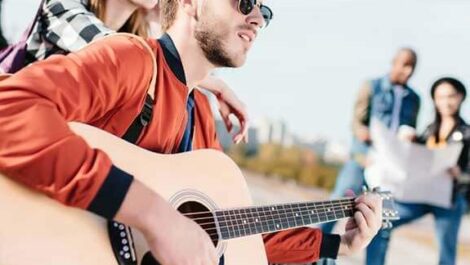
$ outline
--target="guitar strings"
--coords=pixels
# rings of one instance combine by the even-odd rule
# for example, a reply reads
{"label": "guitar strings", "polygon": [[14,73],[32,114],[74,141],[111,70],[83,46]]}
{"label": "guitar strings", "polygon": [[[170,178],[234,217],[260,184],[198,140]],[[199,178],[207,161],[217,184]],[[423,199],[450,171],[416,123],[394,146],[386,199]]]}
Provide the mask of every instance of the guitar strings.
{"label": "guitar strings", "polygon": [[[299,217],[307,217],[303,213],[307,213],[313,210],[316,211],[312,214],[316,214],[319,218],[320,214],[327,216],[330,213],[336,217],[337,210],[342,210],[344,214],[344,206],[351,206],[351,208],[346,210],[352,211],[354,204],[350,203],[350,204],[343,203],[341,204],[337,204],[331,207],[325,207],[323,210],[328,208],[332,211],[326,212],[318,212],[318,208],[307,207],[297,213],[302,213]],[[242,223],[235,223],[238,221],[243,221],[249,218],[244,218],[239,214],[232,214],[236,218],[225,221],[226,225],[220,225],[219,221],[219,228],[227,228],[237,229]],[[292,210],[291,212],[287,212],[272,214],[265,214],[268,212],[263,212],[263,215],[259,217],[259,219],[264,218],[269,218],[278,217],[287,218],[287,223],[295,221],[296,216],[289,216],[286,214],[293,214]],[[264,224],[255,221],[252,216],[250,221],[242,224],[245,225],[249,225],[259,223],[262,225]],[[200,226],[205,225],[214,225],[217,223],[213,221],[207,223],[199,224]],[[203,218],[199,218],[199,220],[209,219],[214,221],[214,217],[207,217]],[[241,217],[241,219],[238,218]]]}
{"label": "guitar strings", "polygon": [[[208,216],[196,218],[191,218],[191,220],[195,220],[214,219],[213,214],[217,212],[226,212],[237,210],[250,209],[254,209],[258,211],[252,212],[253,213],[262,213],[271,212],[273,207],[276,214],[270,215],[272,216],[276,215],[283,214],[298,212],[302,212],[314,210],[319,211],[323,211],[327,209],[332,209],[336,210],[340,207],[349,206],[354,206],[354,203],[351,201],[340,201],[328,205],[324,205],[320,206],[316,205],[307,205],[296,207],[296,209],[292,208],[286,209],[277,209],[276,206],[268,206],[248,208],[237,208],[218,211],[213,212],[209,211],[197,212],[182,214],[185,216],[198,215],[207,214],[211,214],[211,216]],[[243,213],[229,213],[230,218],[232,216],[238,215],[241,217],[242,214],[252,214],[248,212]],[[269,210],[265,212],[265,208],[269,208]],[[229,219],[232,220],[237,221],[237,219]],[[257,209],[262,210],[259,211]],[[298,209],[299,211],[295,211]],[[222,216],[225,217],[227,216]]]}
{"label": "guitar strings", "polygon": [[[219,228],[231,228],[232,232],[228,231],[229,236],[230,238],[231,234],[235,235],[233,238],[258,234],[268,232],[268,231],[257,232],[254,226],[255,233],[253,233],[251,227],[246,228],[242,228],[238,227],[242,224],[234,225],[219,226]],[[299,227],[304,226],[304,224],[298,225],[295,223],[295,219],[293,220],[291,219],[296,217],[290,217],[286,216],[288,222],[280,222],[281,226],[279,230],[284,230],[290,228]],[[211,238],[216,236],[219,240],[219,235],[217,231],[217,227],[212,227],[208,228],[202,228]],[[333,220],[337,220],[345,218],[350,216],[346,216],[338,218],[335,213],[335,219]],[[247,222],[242,225],[254,224],[257,222]],[[290,226],[289,220],[290,218],[290,222],[295,224],[294,226]],[[264,228],[265,226],[262,222],[258,223]],[[284,228],[283,226],[287,224],[290,227]],[[274,226],[280,225],[278,224],[274,224],[274,221],[272,221]],[[267,217],[272,217],[268,215],[269,216],[263,216],[260,218]],[[306,216],[301,216],[302,220]],[[214,222],[206,224],[216,224]],[[319,223],[317,222],[312,222],[311,224]],[[242,230],[246,234],[242,235]],[[332,219],[327,221],[333,221]],[[269,223],[267,227],[269,229]],[[275,229],[276,232],[279,229]],[[211,232],[215,230],[215,233]],[[312,219],[309,217],[310,221]],[[350,205],[353,206],[353,204]],[[201,225],[203,224],[198,224]]]}
{"label": "guitar strings", "polygon": [[[263,211],[264,212],[258,212],[259,216],[242,216],[242,214],[233,214],[229,217],[236,217],[222,221],[227,225],[221,225],[221,221],[219,219],[219,227],[224,228],[228,228],[243,225],[249,225],[259,223],[256,219],[269,218],[288,218],[287,222],[296,218],[301,218],[310,217],[316,215],[319,219],[321,214],[321,216],[335,215],[345,213],[345,211],[349,211],[353,210],[353,204],[348,205],[344,204],[333,207],[329,207],[330,211],[320,210],[317,208],[310,208],[298,209],[301,211],[290,211],[280,212],[278,211],[275,213]],[[190,220],[207,220],[211,222],[203,223],[197,223],[201,226],[206,225],[211,225],[215,224],[213,216],[209,217],[210,216]],[[350,206],[350,208],[346,209],[343,207]],[[298,216],[294,216],[293,214],[298,214]]]}
{"label": "guitar strings", "polygon": [[[315,207],[321,207],[328,208],[325,206],[331,206],[325,204],[329,203],[332,205],[334,205],[342,203],[347,203],[351,202],[356,199],[355,198],[351,198],[349,199],[341,199],[322,202],[312,202],[300,203],[296,203],[290,204],[292,203],[281,204],[262,206],[243,207],[237,208],[233,208],[221,210],[219,211],[231,211],[236,210],[251,209],[270,208],[284,206],[291,206],[294,204],[304,204],[308,206],[315,206],[315,204],[323,204]],[[182,215],[188,216],[193,215],[206,214],[210,214],[215,213],[212,211],[200,211],[202,212],[197,212],[185,213]]]}
{"label": "guitar strings", "polygon": [[[322,212],[314,208],[307,208],[297,212],[292,211],[288,212],[278,212],[273,214],[269,212],[265,212],[261,213],[259,217],[244,217],[239,214],[234,214],[235,218],[223,221],[227,225],[219,225],[220,228],[235,228],[241,225],[250,225],[258,223],[261,223],[261,221],[257,221],[257,219],[268,218],[286,218],[287,222],[291,221],[295,221],[296,218],[302,218],[307,217],[311,218],[312,215],[316,215],[318,219],[321,215],[327,217],[330,215],[336,217],[336,214],[341,214],[340,209],[344,215],[345,210],[352,211],[354,205],[345,205],[328,208],[331,210]],[[208,225],[215,224],[215,222],[207,222],[209,223],[199,224],[200,225]],[[342,208],[345,206],[351,206],[351,208],[347,209]],[[299,216],[293,216],[296,212]],[[250,221],[245,221],[248,219]],[[310,212],[315,211],[312,213]]]}
{"label": "guitar strings", "polygon": [[[232,225],[220,226],[218,227],[223,228],[232,228],[235,238],[238,237],[268,232],[270,231],[257,232],[255,226],[254,228],[256,232],[252,233],[250,227],[246,228],[239,229],[241,224],[235,223],[231,220]],[[344,200],[342,200],[341,203],[335,203],[334,207],[330,207],[331,211],[320,213],[323,215],[328,218],[328,213],[334,212],[333,213],[335,217],[334,220],[342,219],[348,217],[352,217],[354,212],[351,212],[350,215],[343,216],[339,218],[336,215],[338,206],[342,207],[348,205],[352,208],[345,210],[352,211],[355,204],[351,199],[349,204]],[[297,217],[291,216],[287,216],[287,212],[285,213],[281,213],[273,215],[268,215],[260,216],[260,219],[263,218],[282,215],[287,218],[287,225],[290,227],[289,220],[295,224],[296,220],[295,219],[300,217],[302,221],[307,216],[303,215]],[[211,233],[207,231],[217,230],[216,226],[211,228],[203,228],[209,235],[211,237],[216,236],[218,239],[219,235],[218,233]],[[310,207],[306,207],[309,211],[313,209],[318,211],[318,208],[313,205],[315,208]],[[264,229],[265,225],[262,222],[270,222],[269,221],[263,221],[259,223]],[[243,223],[243,225],[254,224],[254,222],[246,222],[248,223]],[[291,227],[299,227],[305,225],[303,224],[301,225],[295,225]],[[343,215],[347,213],[342,208]],[[284,226],[286,224],[283,222],[279,223]],[[241,235],[242,230],[244,231],[245,235]],[[274,220],[272,225],[278,226],[279,224],[274,224]],[[311,222],[311,216],[307,215]],[[288,229],[289,228],[282,228],[278,230]],[[320,215],[316,212],[318,219]],[[215,224],[215,222],[210,222],[209,224]],[[323,210],[329,207],[323,207],[322,206]],[[249,234],[245,233],[249,230],[250,232]],[[317,222],[313,222],[310,224],[319,223]],[[233,214],[236,216],[242,214]],[[235,221],[239,221],[239,219],[235,219]],[[228,231],[230,238],[230,231]],[[291,211],[290,213],[296,213]],[[332,219],[327,221],[333,221]],[[228,225],[228,221],[224,221],[227,223]],[[298,207],[301,208],[306,208],[304,207]],[[300,212],[305,212],[304,210]],[[237,236],[237,231],[239,235]],[[261,209],[264,211],[264,209],[260,208]],[[275,231],[279,229],[275,229]],[[268,226],[269,229],[269,223]],[[199,224],[202,225],[204,224]]]}

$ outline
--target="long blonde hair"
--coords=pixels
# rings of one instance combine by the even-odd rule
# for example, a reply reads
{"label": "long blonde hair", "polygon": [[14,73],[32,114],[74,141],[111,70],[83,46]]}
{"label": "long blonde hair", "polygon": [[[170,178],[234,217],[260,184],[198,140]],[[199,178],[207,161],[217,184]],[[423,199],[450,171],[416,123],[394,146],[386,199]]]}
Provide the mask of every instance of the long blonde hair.
{"label": "long blonde hair", "polygon": [[[142,9],[137,9],[129,18],[120,30],[118,31],[131,33],[145,38],[148,37],[148,33],[149,27],[148,23],[145,18],[145,11]],[[105,17],[106,7],[106,0],[89,0],[89,5],[90,11],[94,13],[100,20],[104,21]]]}

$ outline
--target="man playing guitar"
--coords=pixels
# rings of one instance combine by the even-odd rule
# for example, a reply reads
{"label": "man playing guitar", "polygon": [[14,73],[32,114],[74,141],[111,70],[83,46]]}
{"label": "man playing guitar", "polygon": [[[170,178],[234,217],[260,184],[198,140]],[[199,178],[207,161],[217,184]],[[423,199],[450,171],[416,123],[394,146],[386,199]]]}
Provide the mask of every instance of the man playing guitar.
{"label": "man playing guitar", "polygon": [[[209,104],[205,96],[193,88],[214,69],[220,67],[239,67],[244,64],[247,54],[259,31],[272,17],[271,10],[257,0],[161,0],[163,36],[160,40],[149,39],[142,42],[127,36],[112,36],[99,41],[74,54],[53,56],[24,69],[0,83],[0,172],[20,183],[47,195],[68,206],[85,209],[108,219],[113,219],[131,226],[142,232],[155,258],[163,264],[218,264],[218,259],[208,235],[194,222],[180,214],[155,192],[128,173],[114,165],[106,153],[92,148],[68,127],[67,122],[76,121],[89,124],[121,137],[137,116],[150,95],[152,111],[150,122],[138,137],[136,144],[151,151],[165,154],[204,148],[220,149]],[[317,229],[301,228],[265,235],[265,245],[269,262],[313,262],[321,255],[335,258],[338,254],[349,254],[364,248],[381,226],[381,201],[375,194],[357,197],[355,215],[342,236],[324,235]],[[150,46],[153,57],[149,55],[146,45]]]}

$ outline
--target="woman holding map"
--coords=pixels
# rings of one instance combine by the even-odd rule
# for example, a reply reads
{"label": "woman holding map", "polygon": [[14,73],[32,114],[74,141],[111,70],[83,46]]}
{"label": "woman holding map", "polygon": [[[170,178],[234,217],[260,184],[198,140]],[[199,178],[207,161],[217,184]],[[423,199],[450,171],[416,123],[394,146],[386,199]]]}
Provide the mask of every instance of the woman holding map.
{"label": "woman holding map", "polygon": [[[431,95],[435,109],[435,119],[417,139],[418,142],[424,144],[430,149],[442,148],[452,143],[460,142],[464,145],[456,165],[448,170],[448,175],[453,181],[452,204],[451,208],[444,208],[430,204],[397,202],[397,208],[401,219],[392,223],[394,228],[413,221],[422,217],[427,214],[432,214],[435,220],[436,235],[439,246],[439,265],[452,265],[456,264],[458,234],[462,217],[466,210],[469,197],[470,161],[470,127],[460,115],[460,110],[466,95],[466,88],[459,80],[449,77],[445,77],[435,81],[431,88]],[[385,257],[392,229],[382,229],[367,248],[367,264],[381,265],[385,264]]]}

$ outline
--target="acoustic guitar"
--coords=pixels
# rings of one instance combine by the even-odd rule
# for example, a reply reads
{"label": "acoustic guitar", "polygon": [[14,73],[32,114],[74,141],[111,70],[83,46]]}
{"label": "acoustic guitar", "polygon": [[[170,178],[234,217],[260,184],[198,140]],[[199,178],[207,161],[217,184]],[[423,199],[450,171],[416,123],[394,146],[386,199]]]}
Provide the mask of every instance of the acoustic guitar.
{"label": "acoustic guitar", "polygon": [[[91,145],[104,151],[109,154],[114,164],[134,176],[161,195],[176,209],[199,224],[210,236],[220,257],[220,264],[235,265],[266,265],[267,261],[261,234],[320,223],[338,220],[352,216],[354,212],[354,198],[349,198],[319,202],[305,202],[260,206],[253,206],[248,187],[240,170],[232,160],[221,152],[213,150],[202,150],[172,155],[156,154],[128,143],[115,136],[96,128],[78,123],[70,123],[71,128]],[[92,264],[109,265],[142,265],[159,264],[151,255],[142,234],[137,230],[118,223],[110,222],[89,212],[65,206],[45,196],[20,185],[5,176],[0,175],[0,265],[88,265]],[[383,220],[390,220],[398,218],[390,193],[381,193],[384,199]]]}

